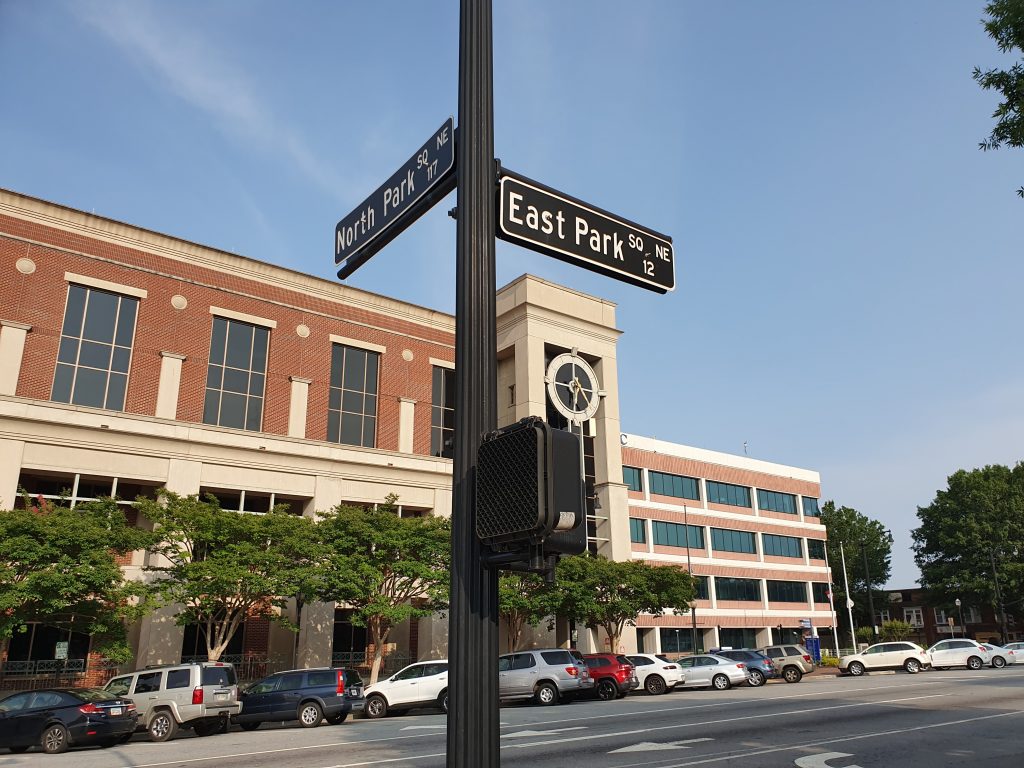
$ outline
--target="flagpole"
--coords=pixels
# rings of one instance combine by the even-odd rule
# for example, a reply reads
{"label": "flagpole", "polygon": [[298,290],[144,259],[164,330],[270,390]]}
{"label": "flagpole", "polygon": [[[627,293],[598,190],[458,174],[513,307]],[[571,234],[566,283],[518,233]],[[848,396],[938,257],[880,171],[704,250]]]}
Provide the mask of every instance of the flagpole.
{"label": "flagpole", "polygon": [[828,571],[829,579],[829,585],[828,594],[833,631],[833,636],[837,658],[840,656],[838,635],[839,629],[837,615],[834,607],[833,592],[833,585],[832,574],[828,558],[827,547],[824,547],[826,567]]}
{"label": "flagpole", "polygon": [[846,594],[846,603],[850,626],[852,647],[854,652],[857,650],[856,639],[853,619],[852,608],[854,604],[850,597],[843,544],[840,541],[841,557],[844,580],[844,587]]}

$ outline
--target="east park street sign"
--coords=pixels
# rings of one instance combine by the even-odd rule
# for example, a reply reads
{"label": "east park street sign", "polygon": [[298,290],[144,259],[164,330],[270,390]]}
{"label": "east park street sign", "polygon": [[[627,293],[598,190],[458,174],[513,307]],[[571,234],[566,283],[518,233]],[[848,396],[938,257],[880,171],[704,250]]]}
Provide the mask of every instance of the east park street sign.
{"label": "east park street sign", "polygon": [[675,288],[674,256],[671,238],[607,212],[502,168],[500,182],[498,232],[500,238],[629,283],[663,294]]}
{"label": "east park street sign", "polygon": [[345,279],[455,187],[454,117],[450,117],[408,161],[362,203],[336,225],[335,240],[335,264],[341,266],[337,277]]}

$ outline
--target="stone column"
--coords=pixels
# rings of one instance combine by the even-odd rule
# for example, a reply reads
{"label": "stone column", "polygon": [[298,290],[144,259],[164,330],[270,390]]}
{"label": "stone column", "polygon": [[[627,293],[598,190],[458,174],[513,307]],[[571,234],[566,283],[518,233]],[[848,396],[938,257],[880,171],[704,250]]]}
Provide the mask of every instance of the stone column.
{"label": "stone column", "polygon": [[27,334],[31,329],[30,325],[0,319],[0,395],[15,395],[20,375],[20,371]]}
{"label": "stone column", "polygon": [[24,450],[25,441],[6,439],[0,439],[0,510],[9,510],[13,508],[17,495],[18,483]]}
{"label": "stone column", "polygon": [[308,389],[313,380],[293,376],[290,377],[291,385],[291,392],[288,427],[288,436],[293,437],[306,438],[307,413],[308,407]]}
{"label": "stone column", "polygon": [[415,412],[416,400],[405,397],[399,397],[399,430],[398,451],[405,453],[413,453],[414,447],[414,434]]}
{"label": "stone column", "polygon": [[161,351],[161,365],[155,415],[162,418],[176,419],[182,367],[182,363],[185,359],[185,355],[165,351]]}

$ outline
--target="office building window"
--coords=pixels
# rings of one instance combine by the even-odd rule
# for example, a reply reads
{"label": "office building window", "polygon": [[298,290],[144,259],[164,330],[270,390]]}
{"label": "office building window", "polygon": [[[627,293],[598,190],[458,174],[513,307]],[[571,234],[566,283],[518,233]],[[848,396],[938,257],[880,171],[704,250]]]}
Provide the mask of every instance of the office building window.
{"label": "office building window", "polygon": [[702,527],[685,525],[660,521],[652,521],[653,535],[653,543],[658,545],[704,549],[704,532]]}
{"label": "office building window", "polygon": [[802,503],[803,513],[805,517],[820,517],[821,512],[818,503],[818,499],[804,496],[802,499]]}
{"label": "office building window", "polygon": [[214,315],[203,419],[204,423],[253,431],[261,431],[269,337],[269,329],[243,322]]}
{"label": "office building window", "polygon": [[783,581],[767,580],[766,584],[768,599],[771,602],[802,603],[807,603],[807,587],[805,582],[793,581]]}
{"label": "office building window", "polygon": [[327,440],[343,444],[366,447],[376,447],[376,429],[379,359],[380,353],[335,343],[332,347],[331,371],[328,410],[328,425]]}
{"label": "office building window", "polygon": [[830,599],[830,586],[828,583],[818,582],[812,582],[811,585],[812,589],[813,601],[816,603],[828,603]]}
{"label": "office building window", "polygon": [[708,502],[751,508],[751,502],[750,489],[746,487],[711,481],[706,481]]}
{"label": "office building window", "polygon": [[750,579],[719,577],[715,577],[715,587],[717,600],[752,601],[761,601],[760,580]]}
{"label": "office building window", "polygon": [[673,497],[694,500],[700,500],[698,479],[648,470],[650,493]]}
{"label": "office building window", "polygon": [[302,514],[312,499],[282,495],[271,492],[219,489],[200,487],[199,497],[205,502],[207,495],[214,496],[222,509],[259,514],[266,513],[276,508],[286,513],[298,516]]}
{"label": "office building window", "polygon": [[796,497],[791,494],[758,489],[757,494],[759,510],[771,511],[795,515],[797,514],[796,501]]}
{"label": "office building window", "polygon": [[623,473],[623,481],[627,486],[628,490],[640,492],[643,492],[642,475],[642,470],[638,468],[624,465],[622,469]]}
{"label": "office building window", "polygon": [[826,545],[824,540],[807,538],[807,543],[808,558],[822,560],[826,559]]}
{"label": "office building window", "polygon": [[438,366],[433,366],[432,393],[431,428],[431,455],[449,458],[453,458],[454,415],[455,395],[455,370]]}
{"label": "office building window", "polygon": [[139,481],[127,478],[95,476],[37,471],[24,471],[19,475],[18,484],[19,495],[14,502],[14,508],[25,508],[24,499],[20,494],[25,493],[33,500],[41,498],[54,503],[73,507],[79,503],[107,497],[114,498],[119,506],[123,508],[129,520],[135,521],[135,511],[133,507],[137,496],[155,500],[157,490],[160,486],[150,481]]}
{"label": "office building window", "polygon": [[696,591],[696,599],[706,600],[710,599],[709,588],[709,577],[705,576],[694,576]]}
{"label": "office building window", "polygon": [[634,518],[629,518],[631,542],[636,543],[646,543],[646,522],[644,519]]}
{"label": "office building window", "polygon": [[803,555],[801,543],[801,539],[793,537],[769,534],[762,534],[764,554],[781,557],[800,558],[802,559]]}
{"label": "office building window", "polygon": [[69,288],[51,396],[53,401],[120,411],[124,409],[126,391],[139,299],[92,288],[71,284]]}
{"label": "office building window", "polygon": [[757,554],[755,533],[715,528],[711,528],[711,537],[712,549],[716,551]]}

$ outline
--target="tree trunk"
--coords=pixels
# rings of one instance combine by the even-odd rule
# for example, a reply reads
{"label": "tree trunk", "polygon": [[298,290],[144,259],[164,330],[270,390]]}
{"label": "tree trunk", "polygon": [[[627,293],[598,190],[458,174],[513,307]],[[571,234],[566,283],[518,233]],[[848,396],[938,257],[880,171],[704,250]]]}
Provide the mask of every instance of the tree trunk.
{"label": "tree trunk", "polygon": [[390,627],[379,617],[373,617],[369,623],[374,646],[374,650],[370,673],[370,683],[371,685],[377,682],[378,677],[384,653],[384,646],[390,633]]}

